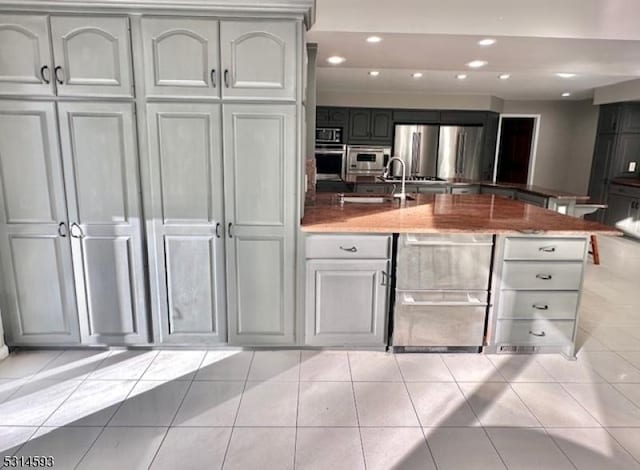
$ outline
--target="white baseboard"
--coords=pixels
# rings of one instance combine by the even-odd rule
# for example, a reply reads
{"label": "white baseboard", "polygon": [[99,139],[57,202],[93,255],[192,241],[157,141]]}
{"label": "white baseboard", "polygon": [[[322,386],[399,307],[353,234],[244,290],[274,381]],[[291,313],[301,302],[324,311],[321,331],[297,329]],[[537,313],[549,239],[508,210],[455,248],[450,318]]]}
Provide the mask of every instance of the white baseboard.
{"label": "white baseboard", "polygon": [[6,345],[2,345],[4,346],[0,347],[0,360],[2,360],[7,357],[8,357],[9,353],[8,348]]}

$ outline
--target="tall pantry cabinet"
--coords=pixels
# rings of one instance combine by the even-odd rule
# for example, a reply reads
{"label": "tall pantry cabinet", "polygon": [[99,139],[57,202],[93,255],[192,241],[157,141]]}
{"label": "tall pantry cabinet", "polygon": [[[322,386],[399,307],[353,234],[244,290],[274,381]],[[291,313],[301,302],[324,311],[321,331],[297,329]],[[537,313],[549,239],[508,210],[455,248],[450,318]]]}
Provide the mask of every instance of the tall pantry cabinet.
{"label": "tall pantry cabinet", "polygon": [[0,304],[8,345],[87,344],[144,344],[197,345],[201,344],[280,345],[295,344],[295,238],[299,214],[302,83],[304,21],[311,9],[313,1],[284,1],[268,19],[259,18],[266,5],[234,13],[226,9],[220,16],[208,1],[198,13],[164,9],[127,12],[126,1],[106,15],[39,13],[38,0],[33,0],[33,13],[4,12],[0,1],[0,266],[3,280]]}

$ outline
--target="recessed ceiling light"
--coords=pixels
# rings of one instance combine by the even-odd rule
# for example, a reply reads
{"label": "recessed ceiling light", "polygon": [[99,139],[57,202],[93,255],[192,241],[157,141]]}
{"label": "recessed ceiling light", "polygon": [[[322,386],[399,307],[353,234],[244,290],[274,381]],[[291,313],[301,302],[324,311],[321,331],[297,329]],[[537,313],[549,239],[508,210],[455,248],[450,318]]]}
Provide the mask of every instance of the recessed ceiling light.
{"label": "recessed ceiling light", "polygon": [[457,74],[456,77],[456,79],[461,80],[463,80],[467,78],[467,75],[465,74]]}
{"label": "recessed ceiling light", "polygon": [[479,41],[478,42],[479,45],[482,46],[490,46],[496,43],[496,40],[492,38],[486,38]]}
{"label": "recessed ceiling light", "polygon": [[561,96],[563,97],[567,97],[571,96],[571,93],[567,92],[563,92]]}
{"label": "recessed ceiling light", "polygon": [[563,78],[571,78],[576,76],[576,74],[574,73],[568,73],[562,72],[560,73],[556,73],[557,76]]}
{"label": "recessed ceiling light", "polygon": [[327,59],[327,60],[330,64],[337,65],[342,63],[346,61],[347,60],[343,57],[337,56],[332,56]]}
{"label": "recessed ceiling light", "polygon": [[484,66],[487,65],[487,61],[481,60],[474,60],[466,64],[468,67],[473,68],[479,68]]}
{"label": "recessed ceiling light", "polygon": [[412,77],[416,79],[419,78],[423,77],[423,73],[419,72],[416,72],[412,74]]}
{"label": "recessed ceiling light", "polygon": [[497,77],[501,80],[506,80],[510,78],[512,76],[509,74],[501,74]]}
{"label": "recessed ceiling light", "polygon": [[376,70],[372,70],[368,72],[369,75],[373,77],[375,77],[379,76],[380,72]]}
{"label": "recessed ceiling light", "polygon": [[370,36],[366,38],[366,41],[370,43],[378,43],[382,41],[382,38],[378,36]]}

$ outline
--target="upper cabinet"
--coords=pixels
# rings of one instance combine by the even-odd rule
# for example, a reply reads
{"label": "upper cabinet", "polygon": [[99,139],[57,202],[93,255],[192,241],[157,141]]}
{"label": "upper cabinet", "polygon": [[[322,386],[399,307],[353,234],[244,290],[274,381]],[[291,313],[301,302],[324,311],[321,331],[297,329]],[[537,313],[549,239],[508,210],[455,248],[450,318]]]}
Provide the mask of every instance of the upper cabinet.
{"label": "upper cabinet", "polygon": [[144,46],[145,82],[147,95],[168,96],[201,96],[220,97],[221,77],[219,62],[219,21],[209,19],[171,18],[151,18],[142,18],[142,33]]}
{"label": "upper cabinet", "polygon": [[393,129],[392,110],[376,109],[354,108],[349,113],[350,118],[349,123],[349,143],[367,143],[390,144],[392,140]]}
{"label": "upper cabinet", "polygon": [[222,67],[223,97],[259,99],[281,99],[294,100],[296,88],[296,24],[292,22],[278,21],[222,21],[220,27],[220,32]]}
{"label": "upper cabinet", "polygon": [[29,15],[1,15],[0,20],[0,93],[13,95],[84,96],[132,96],[132,70],[128,18],[119,17],[54,16],[49,19],[45,16]]}
{"label": "upper cabinet", "polygon": [[640,103],[626,103],[623,108],[622,127],[622,132],[640,133]]}
{"label": "upper cabinet", "polygon": [[49,27],[47,17],[43,15],[0,15],[0,94],[54,95],[54,89],[52,82],[52,63],[50,55]]}
{"label": "upper cabinet", "polygon": [[617,132],[619,125],[619,120],[620,108],[616,103],[612,105],[604,105],[600,107],[598,125],[598,133],[613,133]]}

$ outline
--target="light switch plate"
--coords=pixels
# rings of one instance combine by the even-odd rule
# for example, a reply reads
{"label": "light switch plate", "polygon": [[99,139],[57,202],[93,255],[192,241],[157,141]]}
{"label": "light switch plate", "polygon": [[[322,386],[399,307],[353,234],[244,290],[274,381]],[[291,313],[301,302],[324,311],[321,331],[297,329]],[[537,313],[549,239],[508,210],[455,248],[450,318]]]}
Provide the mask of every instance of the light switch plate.
{"label": "light switch plate", "polygon": [[628,171],[631,172],[635,172],[636,170],[637,162],[633,161],[634,162],[629,162]]}

